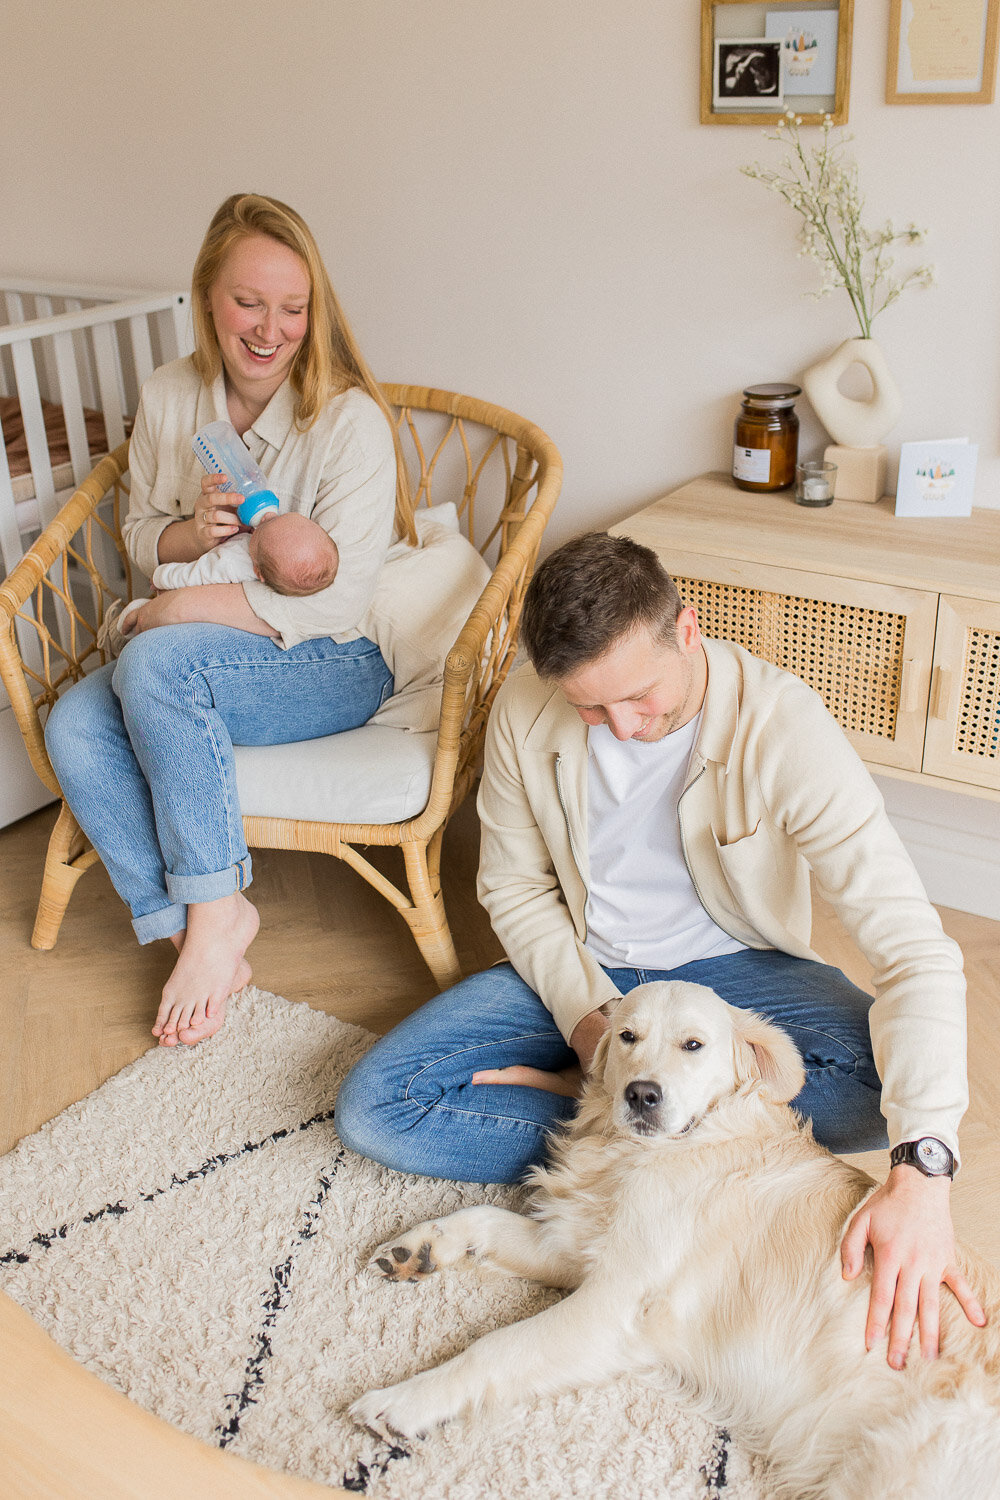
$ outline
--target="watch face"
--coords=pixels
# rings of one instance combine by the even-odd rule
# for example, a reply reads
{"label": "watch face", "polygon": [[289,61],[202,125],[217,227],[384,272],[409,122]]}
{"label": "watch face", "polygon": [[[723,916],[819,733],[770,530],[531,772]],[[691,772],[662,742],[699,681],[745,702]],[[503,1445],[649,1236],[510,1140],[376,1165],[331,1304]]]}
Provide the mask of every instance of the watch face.
{"label": "watch face", "polygon": [[922,1138],[916,1145],[916,1153],[919,1159],[932,1174],[946,1173],[951,1169],[952,1163],[951,1154],[947,1147],[934,1138]]}

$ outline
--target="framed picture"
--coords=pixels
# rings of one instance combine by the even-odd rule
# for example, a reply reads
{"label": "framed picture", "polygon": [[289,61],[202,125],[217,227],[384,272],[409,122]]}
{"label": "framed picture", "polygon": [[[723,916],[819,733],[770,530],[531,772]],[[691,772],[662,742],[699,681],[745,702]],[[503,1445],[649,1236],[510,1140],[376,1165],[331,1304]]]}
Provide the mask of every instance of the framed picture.
{"label": "framed picture", "polygon": [[[829,114],[837,125],[846,123],[848,116],[851,51],[854,0],[737,0],[701,0],[701,69],[700,120],[704,123],[764,126],[777,123],[785,108],[792,107],[805,124],[819,124]],[[752,80],[743,81],[749,67],[764,65],[738,49],[764,50],[769,63],[775,45],[781,54],[777,93],[766,91]],[[749,92],[736,94],[736,80],[727,88],[727,63],[733,74],[745,59],[738,83]]]}
{"label": "framed picture", "polygon": [[716,39],[713,75],[713,109],[749,109],[773,112],[783,106],[782,72],[783,66],[783,45],[781,41],[758,38]]}
{"label": "framed picture", "polygon": [[903,442],[901,446],[895,509],[896,516],[918,517],[967,516],[971,515],[978,445],[970,444],[966,438],[935,441]]}
{"label": "framed picture", "polygon": [[834,96],[836,92],[837,52],[839,18],[837,10],[819,10],[807,11],[799,9],[793,11],[769,10],[766,19],[766,37],[781,40],[785,102],[795,107],[799,96]]}
{"label": "framed picture", "polygon": [[886,99],[889,104],[931,104],[992,103],[994,98],[1000,0],[891,0]]}

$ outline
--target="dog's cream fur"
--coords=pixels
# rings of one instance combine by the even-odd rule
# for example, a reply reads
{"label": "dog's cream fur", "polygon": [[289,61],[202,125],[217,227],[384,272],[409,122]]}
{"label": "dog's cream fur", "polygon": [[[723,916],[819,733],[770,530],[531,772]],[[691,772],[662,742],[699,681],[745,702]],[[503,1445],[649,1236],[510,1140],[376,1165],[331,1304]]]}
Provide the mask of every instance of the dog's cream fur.
{"label": "dog's cream fur", "polygon": [[483,1205],[419,1226],[377,1250],[372,1263],[388,1280],[413,1280],[449,1265],[477,1263],[574,1291],[532,1319],[490,1333],[444,1365],[359,1399],[351,1409],[356,1420],[385,1435],[413,1436],[482,1405],[504,1406],[637,1370],[666,1366],[704,1413],[727,1425],[744,1445],[771,1462],[776,1495],[796,1500],[985,1500],[1000,1494],[1000,1276],[965,1254],[962,1266],[992,1318],[985,1330],[971,1327],[951,1293],[943,1293],[940,1358],[924,1360],[915,1339],[904,1372],[888,1367],[885,1342],[866,1354],[864,1336],[871,1275],[843,1281],[839,1249],[845,1225],[875,1183],[818,1146],[787,1104],[804,1080],[799,1055],[784,1033],[751,1013],[737,1010],[700,985],[656,983],[639,987],[620,1004],[601,1043],[577,1119],[555,1146],[552,1166],[535,1171],[531,1218]]}

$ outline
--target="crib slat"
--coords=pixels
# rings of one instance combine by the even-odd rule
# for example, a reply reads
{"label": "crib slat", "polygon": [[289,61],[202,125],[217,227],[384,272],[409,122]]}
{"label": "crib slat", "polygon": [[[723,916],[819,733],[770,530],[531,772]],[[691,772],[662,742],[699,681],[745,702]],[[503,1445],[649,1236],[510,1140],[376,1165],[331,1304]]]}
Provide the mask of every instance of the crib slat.
{"label": "crib slat", "polygon": [[39,504],[39,513],[44,527],[55,514],[55,488],[50,460],[32,347],[27,344],[14,344],[11,349],[18,394],[35,494]]}
{"label": "crib slat", "polygon": [[82,396],[72,333],[56,335],[53,341],[59,396],[66,424],[74,481],[77,486],[83,482],[93,465],[88,446]]}
{"label": "crib slat", "polygon": [[12,325],[21,324],[25,321],[22,295],[15,291],[9,290],[5,292],[4,298],[8,324]]}
{"label": "crib slat", "polygon": [[[72,333],[64,333],[54,338],[56,358],[59,369],[59,384],[60,398],[66,423],[75,484],[80,485],[88,476],[99,454],[90,455],[89,450]],[[120,560],[111,538],[98,526],[91,533],[91,545],[96,563],[105,579],[111,583],[121,578]]]}
{"label": "crib slat", "polygon": [[101,407],[104,416],[109,452],[123,442],[125,437],[122,407],[122,399],[117,351],[112,327],[108,324],[96,324],[92,331]]}
{"label": "crib slat", "polygon": [[151,375],[154,367],[147,315],[137,315],[129,319],[132,352],[137,389],[141,387]]}
{"label": "crib slat", "polygon": [[[44,399],[54,400],[57,387],[57,371],[53,356],[53,349],[49,340],[40,340],[37,348],[42,368],[40,375],[40,392]],[[34,298],[35,316],[39,318],[53,316],[53,298],[36,292]]]}
{"label": "crib slat", "polygon": [[[92,355],[87,329],[77,329],[72,332],[73,346],[75,352],[82,399],[85,406],[93,408],[97,401]],[[81,311],[83,303],[77,298],[66,297],[65,302],[66,313]]]}
{"label": "crib slat", "polygon": [[179,357],[190,353],[194,350],[193,333],[191,327],[191,321],[187,297],[177,297],[174,302],[170,311],[172,317],[175,345],[175,354],[171,357]]}

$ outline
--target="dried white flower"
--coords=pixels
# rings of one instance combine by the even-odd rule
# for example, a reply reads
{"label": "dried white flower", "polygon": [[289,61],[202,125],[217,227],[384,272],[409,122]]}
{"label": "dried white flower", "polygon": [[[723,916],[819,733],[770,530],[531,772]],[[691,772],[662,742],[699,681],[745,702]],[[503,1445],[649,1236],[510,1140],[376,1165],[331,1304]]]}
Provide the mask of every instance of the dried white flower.
{"label": "dried white flower", "polygon": [[926,239],[926,230],[912,223],[898,231],[888,219],[880,229],[870,230],[861,223],[863,204],[859,189],[857,164],[844,150],[852,137],[841,132],[835,136],[832,116],[824,114],[820,143],[807,152],[799,134],[802,117],[787,107],[773,132],[765,132],[766,138],[783,144],[786,152],[778,169],[764,168],[757,161],[740,168],[745,175],[761,182],[771,191],[780,194],[801,217],[799,255],[816,260],[824,277],[818,292],[807,294],[821,299],[842,286],[849,296],[864,338],[870,338],[873,319],[910,287],[928,287],[934,283],[933,266],[919,266],[900,279],[888,275],[896,263],[888,248],[893,244],[916,245]]}

